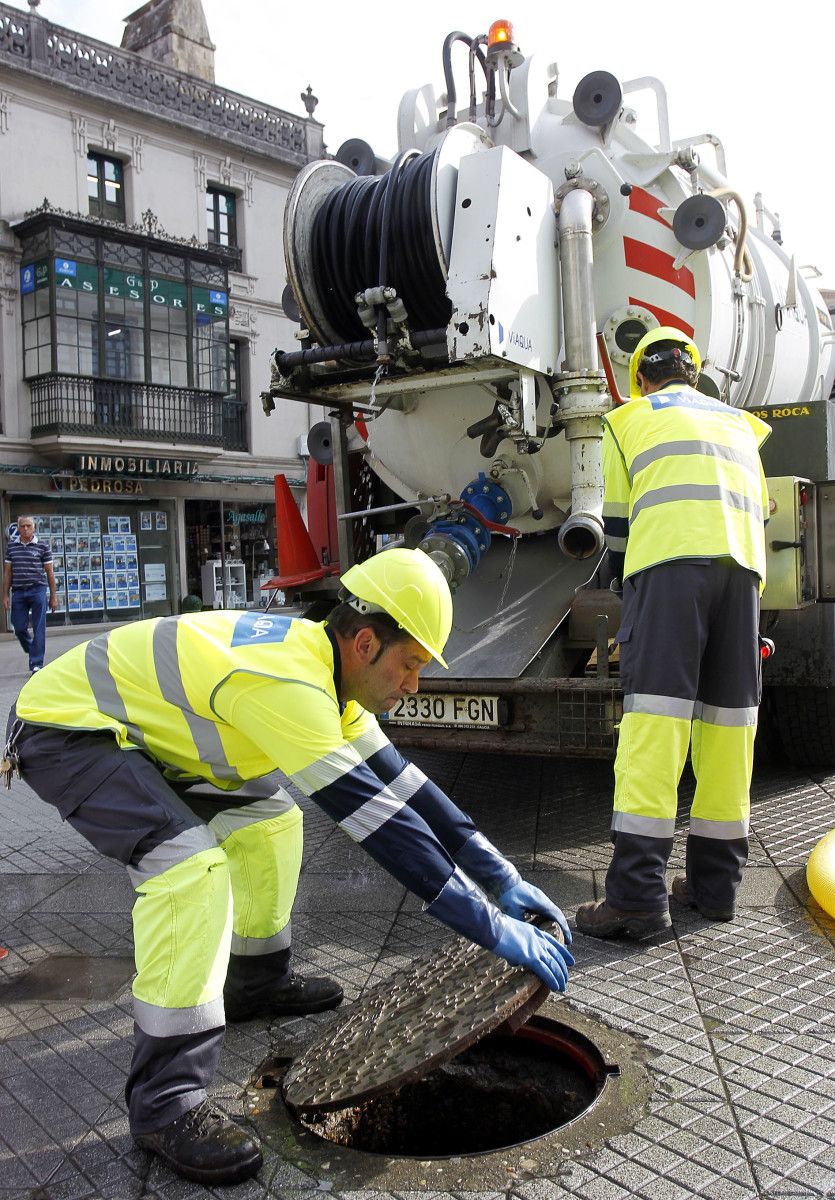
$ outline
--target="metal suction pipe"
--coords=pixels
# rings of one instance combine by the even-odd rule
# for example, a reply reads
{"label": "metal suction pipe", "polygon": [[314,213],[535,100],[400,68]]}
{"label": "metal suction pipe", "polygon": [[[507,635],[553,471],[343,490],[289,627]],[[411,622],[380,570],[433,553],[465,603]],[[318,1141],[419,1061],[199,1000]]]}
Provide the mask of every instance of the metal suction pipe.
{"label": "metal suction pipe", "polygon": [[602,416],[608,407],[605,379],[598,369],[595,310],[592,277],[593,261],[592,234],[595,199],[585,188],[576,187],[562,197],[558,216],[565,347],[564,369],[556,379],[560,402],[559,418],[565,427],[565,436],[569,443],[571,474],[571,514],[559,529],[558,542],[564,554],[575,559],[583,559],[602,553],[604,542],[602,519],[603,481],[601,460]]}

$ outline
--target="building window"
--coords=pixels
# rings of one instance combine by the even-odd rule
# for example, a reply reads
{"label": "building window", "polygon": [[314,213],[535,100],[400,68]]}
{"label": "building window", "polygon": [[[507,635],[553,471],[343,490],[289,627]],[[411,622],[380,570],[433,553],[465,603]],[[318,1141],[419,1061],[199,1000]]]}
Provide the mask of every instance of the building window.
{"label": "building window", "polygon": [[207,230],[207,240],[210,245],[233,247],[238,246],[236,224],[236,198],[234,194],[213,188],[208,188],[206,194]]}
{"label": "building window", "polygon": [[194,342],[193,348],[194,368],[194,387],[227,393],[229,386],[229,352],[228,297],[226,292],[194,286],[192,290],[192,299]]}
{"label": "building window", "polygon": [[57,258],[54,265],[56,292],[56,368],[59,373],[90,375],[100,375],[99,332],[100,300],[96,265]]}
{"label": "building window", "polygon": [[169,279],[151,277],[150,334],[151,378],[154,383],[188,386],[188,323],[187,290],[184,283]]}
{"label": "building window", "polygon": [[245,399],[244,360],[242,351],[247,344],[233,338],[230,344],[229,369],[229,391],[224,398],[223,443],[227,450],[248,450],[247,407]]}
{"label": "building window", "polygon": [[144,280],[141,274],[105,267],[103,272],[104,282],[104,374],[107,378],[140,381],[145,380],[144,337]]}
{"label": "building window", "polygon": [[[54,257],[24,263],[20,271],[23,327],[24,377],[30,379],[55,371],[59,374],[200,389],[228,395],[230,383],[229,305],[225,269],[201,260],[178,260],[169,255],[143,252],[141,269],[127,270],[107,262],[108,245],[94,244],[79,249],[90,259]],[[216,280],[220,287],[205,286],[206,280]],[[173,279],[179,265],[181,276]]]}
{"label": "building window", "polygon": [[50,372],[52,368],[52,347],[49,262],[45,259],[22,266],[20,270],[20,283],[22,306],[24,361],[24,375],[28,377]]}
{"label": "building window", "polygon": [[123,166],[122,161],[90,152],[87,158],[87,182],[89,211],[91,215],[125,223],[125,208]]}

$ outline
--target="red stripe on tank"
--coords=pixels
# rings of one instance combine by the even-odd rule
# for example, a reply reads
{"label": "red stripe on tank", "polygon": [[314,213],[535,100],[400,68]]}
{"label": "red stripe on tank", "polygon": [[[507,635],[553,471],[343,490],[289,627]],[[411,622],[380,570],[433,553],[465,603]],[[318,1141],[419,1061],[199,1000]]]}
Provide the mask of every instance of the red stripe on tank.
{"label": "red stripe on tank", "polygon": [[695,283],[693,273],[687,268],[674,269],[673,265],[674,261],[673,257],[654,247],[631,238],[624,237],[625,262],[628,267],[659,278],[680,288],[695,299]]}
{"label": "red stripe on tank", "polygon": [[639,187],[633,186],[629,196],[629,209],[658,221],[667,227],[672,228],[671,223],[661,216],[658,210],[665,206],[665,202]]}

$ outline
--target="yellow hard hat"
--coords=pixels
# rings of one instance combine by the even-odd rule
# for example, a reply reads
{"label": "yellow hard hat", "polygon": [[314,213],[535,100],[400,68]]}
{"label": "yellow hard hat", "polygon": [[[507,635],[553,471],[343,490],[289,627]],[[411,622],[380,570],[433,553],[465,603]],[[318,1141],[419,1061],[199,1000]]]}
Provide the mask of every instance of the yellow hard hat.
{"label": "yellow hard hat", "polygon": [[640,363],[650,346],[660,341],[672,341],[678,343],[687,350],[698,372],[701,370],[701,357],[698,349],[693,341],[680,330],[673,327],[661,326],[648,331],[638,343],[631,357],[629,369],[630,397],[637,398],[641,396],[641,392],[637,379]]}
{"label": "yellow hard hat", "polygon": [[342,585],[354,596],[370,605],[369,611],[385,611],[445,668],[447,664],[441,654],[451,631],[453,611],[451,591],[445,577],[433,560],[422,550],[397,547],[382,552],[350,568],[341,578]]}

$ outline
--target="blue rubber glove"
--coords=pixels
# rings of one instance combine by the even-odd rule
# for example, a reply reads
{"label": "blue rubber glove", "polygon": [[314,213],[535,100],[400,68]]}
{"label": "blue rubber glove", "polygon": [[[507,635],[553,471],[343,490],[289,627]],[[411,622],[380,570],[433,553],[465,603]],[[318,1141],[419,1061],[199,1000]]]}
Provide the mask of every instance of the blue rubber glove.
{"label": "blue rubber glove", "polygon": [[488,901],[476,885],[460,870],[456,869],[435,899],[424,910],[454,930],[514,965],[524,966],[535,973],[552,990],[564,991],[569,968],[575,961],[570,952],[551,934],[532,925],[505,914]]}
{"label": "blue rubber glove", "polygon": [[568,969],[575,964],[574,955],[551,934],[523,921],[507,916],[503,922],[500,937],[494,948],[494,953],[514,965],[522,966],[536,974],[552,991],[565,991],[568,979]]}
{"label": "blue rubber glove", "polygon": [[540,914],[549,918],[559,925],[567,945],[572,944],[572,937],[564,914],[540,888],[521,880],[501,894],[496,900],[503,913],[522,921],[527,913]]}
{"label": "blue rubber glove", "polygon": [[522,881],[515,867],[479,832],[474,832],[453,856],[456,864],[490,896],[494,899]]}

